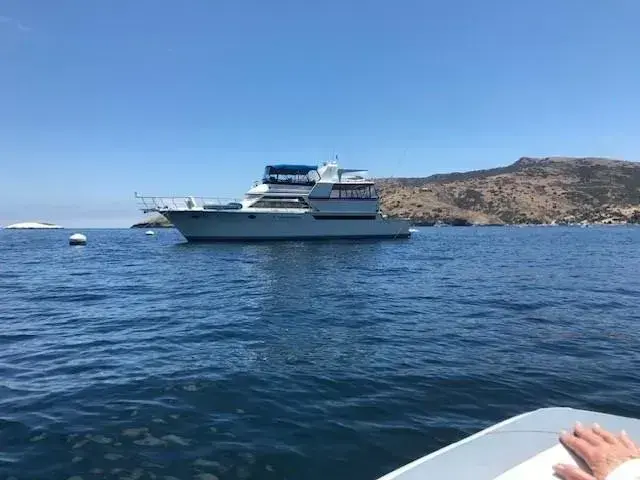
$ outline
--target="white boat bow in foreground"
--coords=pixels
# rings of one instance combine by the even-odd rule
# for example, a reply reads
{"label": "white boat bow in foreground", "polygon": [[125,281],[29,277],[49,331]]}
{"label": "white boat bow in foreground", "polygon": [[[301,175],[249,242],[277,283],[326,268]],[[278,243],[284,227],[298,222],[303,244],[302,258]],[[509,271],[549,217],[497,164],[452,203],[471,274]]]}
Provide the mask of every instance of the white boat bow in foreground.
{"label": "white boat bow in foreground", "polygon": [[624,430],[634,439],[640,439],[640,420],[595,412],[568,408],[546,408],[527,413],[504,421],[410,463],[380,478],[379,480],[417,480],[444,479],[467,480],[558,480],[552,468],[556,463],[576,464],[575,460],[558,441],[559,433],[563,430],[570,430],[577,421],[587,425],[597,423],[607,430],[617,432]]}

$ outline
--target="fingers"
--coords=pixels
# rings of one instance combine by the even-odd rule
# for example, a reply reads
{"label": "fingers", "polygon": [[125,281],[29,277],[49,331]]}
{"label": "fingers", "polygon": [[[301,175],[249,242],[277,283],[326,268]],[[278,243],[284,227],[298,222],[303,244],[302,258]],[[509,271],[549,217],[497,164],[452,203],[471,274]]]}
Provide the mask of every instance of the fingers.
{"label": "fingers", "polygon": [[553,465],[553,467],[555,474],[564,480],[596,480],[595,477],[587,473],[575,466],[563,464]]}
{"label": "fingers", "polygon": [[593,446],[585,440],[567,432],[563,431],[560,437],[560,441],[568,448],[570,449],[583,459],[586,460],[590,458],[592,453]]}
{"label": "fingers", "polygon": [[598,425],[597,423],[594,423],[592,429],[593,432],[600,437],[607,443],[612,445],[618,443],[618,439],[612,434]]}
{"label": "fingers", "polygon": [[595,433],[593,429],[589,428],[585,428],[581,423],[576,423],[575,430],[574,428],[575,435],[585,440],[589,445],[597,446],[603,443],[603,438],[599,435]]}
{"label": "fingers", "polygon": [[631,449],[635,449],[637,450],[638,448],[632,440],[628,437],[627,433],[623,430],[620,433],[617,438],[627,447]]}

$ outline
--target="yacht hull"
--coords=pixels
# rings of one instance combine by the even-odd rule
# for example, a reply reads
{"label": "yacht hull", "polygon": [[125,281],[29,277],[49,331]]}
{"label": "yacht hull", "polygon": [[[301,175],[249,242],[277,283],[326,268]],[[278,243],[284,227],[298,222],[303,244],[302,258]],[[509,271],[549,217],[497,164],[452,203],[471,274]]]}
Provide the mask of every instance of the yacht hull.
{"label": "yacht hull", "polygon": [[162,213],[181,233],[189,242],[207,241],[302,240],[348,238],[352,239],[373,238],[408,238],[411,234],[409,230],[410,224],[407,220],[385,218],[380,215],[324,215],[311,212],[289,213],[241,211],[195,211],[182,210]]}

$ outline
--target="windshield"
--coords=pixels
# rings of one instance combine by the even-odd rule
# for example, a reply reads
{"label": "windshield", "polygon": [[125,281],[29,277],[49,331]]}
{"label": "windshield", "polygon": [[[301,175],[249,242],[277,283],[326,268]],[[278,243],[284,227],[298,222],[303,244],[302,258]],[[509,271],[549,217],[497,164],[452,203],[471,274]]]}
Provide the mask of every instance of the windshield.
{"label": "windshield", "polygon": [[274,184],[312,185],[319,179],[319,175],[314,167],[290,165],[278,165],[276,166],[266,166],[263,179],[263,183]]}

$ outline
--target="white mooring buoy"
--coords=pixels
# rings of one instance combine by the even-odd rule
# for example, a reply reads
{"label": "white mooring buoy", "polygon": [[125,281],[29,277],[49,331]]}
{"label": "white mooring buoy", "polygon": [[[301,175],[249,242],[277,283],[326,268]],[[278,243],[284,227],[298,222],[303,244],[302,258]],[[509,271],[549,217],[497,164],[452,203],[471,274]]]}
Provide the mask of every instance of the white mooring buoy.
{"label": "white mooring buoy", "polygon": [[72,235],[69,238],[69,244],[72,245],[86,245],[87,241],[87,237],[86,236],[82,234],[77,233]]}
{"label": "white mooring buoy", "polygon": [[145,232],[145,235],[150,236],[156,235],[155,234],[155,232],[151,230],[149,230]]}

